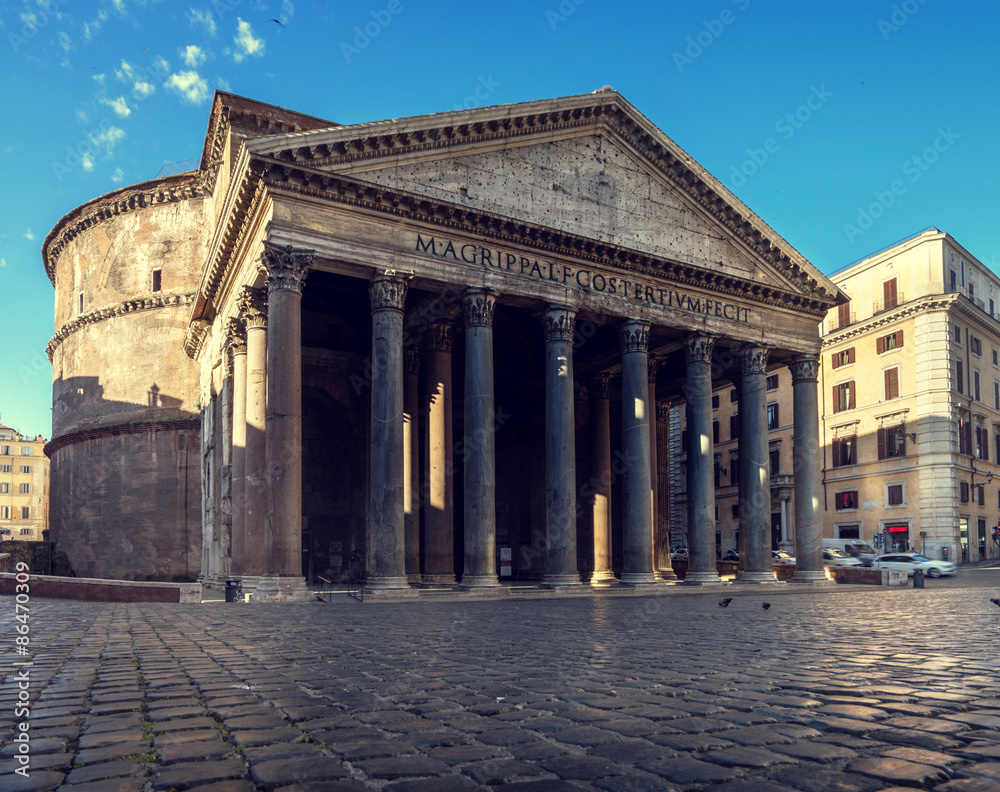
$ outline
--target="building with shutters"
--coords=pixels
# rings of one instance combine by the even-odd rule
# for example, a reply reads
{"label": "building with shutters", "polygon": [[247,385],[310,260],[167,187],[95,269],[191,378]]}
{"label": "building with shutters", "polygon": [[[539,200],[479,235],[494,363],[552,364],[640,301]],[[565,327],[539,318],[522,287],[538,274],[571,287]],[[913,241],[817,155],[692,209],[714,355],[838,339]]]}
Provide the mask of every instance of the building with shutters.
{"label": "building with shutters", "polygon": [[830,276],[851,301],[833,308],[825,321],[820,384],[824,536],[862,539],[872,544],[881,536],[884,551],[909,550],[960,562],[998,556],[991,529],[1000,519],[1000,311],[1000,277],[947,234],[932,227]]}
{"label": "building with shutters", "polygon": [[48,520],[48,505],[49,461],[44,452],[45,442],[43,436],[27,437],[10,427],[0,424],[0,541],[40,541],[47,538]]}

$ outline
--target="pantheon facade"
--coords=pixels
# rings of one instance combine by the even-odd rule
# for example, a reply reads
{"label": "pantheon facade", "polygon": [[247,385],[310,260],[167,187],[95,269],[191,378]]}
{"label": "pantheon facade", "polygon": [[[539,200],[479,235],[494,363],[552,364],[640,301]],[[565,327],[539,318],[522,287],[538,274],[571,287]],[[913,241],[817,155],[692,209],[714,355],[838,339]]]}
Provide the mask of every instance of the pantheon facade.
{"label": "pantheon facade", "polygon": [[[424,586],[502,593],[507,580],[549,587],[656,586],[673,579],[669,546],[683,534],[690,549],[686,584],[717,582],[711,391],[730,382],[739,397],[740,581],[772,581],[765,379],[769,372],[788,366],[794,385],[794,538],[800,582],[822,581],[817,398],[819,320],[845,298],[830,281],[618,93],[604,88],[592,94],[344,126],[229,94],[216,93],[199,169],[118,190],[69,212],[47,237],[42,256],[56,291],[56,330],[48,350],[54,366],[54,430],[51,444],[53,538],[81,576],[202,580],[215,586],[234,576],[259,600],[302,599],[308,581],[365,581],[369,591],[403,595]],[[681,400],[686,404],[687,526],[670,525],[664,416]]]}

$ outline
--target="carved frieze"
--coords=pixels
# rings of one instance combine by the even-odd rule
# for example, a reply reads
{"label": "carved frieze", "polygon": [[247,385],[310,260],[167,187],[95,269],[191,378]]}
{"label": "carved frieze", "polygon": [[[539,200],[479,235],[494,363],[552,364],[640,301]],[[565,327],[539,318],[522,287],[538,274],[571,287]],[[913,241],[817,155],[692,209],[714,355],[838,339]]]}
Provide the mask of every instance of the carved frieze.
{"label": "carved frieze", "polygon": [[236,301],[238,309],[247,329],[267,329],[267,289],[243,286]]}
{"label": "carved frieze", "polygon": [[375,275],[371,281],[369,289],[370,302],[372,311],[383,310],[392,310],[403,312],[408,285],[407,279],[393,274],[384,273]]}
{"label": "carved frieze", "polygon": [[462,298],[462,307],[466,327],[492,327],[496,301],[498,294],[491,290],[477,289],[467,291]]}
{"label": "carved frieze", "polygon": [[301,294],[303,283],[308,273],[308,269],[316,255],[314,250],[297,249],[290,246],[278,246],[264,241],[264,249],[261,256],[260,273],[265,276],[269,292],[280,290],[292,291]]}
{"label": "carved frieze", "polygon": [[545,311],[542,317],[545,341],[571,341],[573,337],[576,311],[574,309],[561,306],[554,306]]}
{"label": "carved frieze", "polygon": [[649,332],[650,326],[649,322],[634,320],[630,320],[621,324],[618,329],[621,346],[623,353],[638,352],[646,352],[648,347]]}
{"label": "carved frieze", "polygon": [[687,364],[699,362],[711,363],[714,349],[715,337],[706,335],[697,334],[688,337],[685,341],[685,348],[686,360]]}

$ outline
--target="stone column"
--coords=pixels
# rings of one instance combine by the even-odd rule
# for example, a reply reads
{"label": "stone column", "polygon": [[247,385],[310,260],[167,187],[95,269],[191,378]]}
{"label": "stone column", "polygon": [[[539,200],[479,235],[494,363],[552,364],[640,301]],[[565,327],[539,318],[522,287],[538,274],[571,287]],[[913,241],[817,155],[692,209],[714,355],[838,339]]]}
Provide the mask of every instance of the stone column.
{"label": "stone column", "polygon": [[793,385],[793,430],[794,434],[793,465],[795,496],[795,553],[797,561],[794,581],[814,583],[828,581],[822,562],[822,527],[819,515],[820,471],[818,402],[817,386],[819,363],[817,356],[809,355],[795,359],[790,366]]}
{"label": "stone column", "polygon": [[653,570],[652,548],[653,544],[650,445],[647,350],[649,322],[629,319],[618,328],[622,350],[622,451],[625,463],[624,496],[624,554],[621,584],[638,585],[658,582]]}
{"label": "stone column", "polygon": [[789,510],[791,495],[783,491],[779,496],[781,512],[781,539],[779,542],[779,549],[794,555],[794,543],[790,535],[790,531]]}
{"label": "stone column", "polygon": [[574,380],[572,342],[576,310],[570,307],[553,305],[543,315],[546,353],[545,494],[547,558],[543,585],[548,588],[580,585],[577,561]]}
{"label": "stone column", "polygon": [[419,351],[415,348],[406,348],[404,357],[405,361],[403,442],[404,454],[404,505],[405,569],[408,582],[412,585],[417,585],[421,582],[420,563],[420,509],[419,486],[419,424],[418,420],[419,406],[418,378],[420,365]]}
{"label": "stone column", "polygon": [[770,521],[771,507],[766,402],[766,372],[768,349],[754,345],[741,349],[738,354],[741,365],[739,417],[739,449],[740,570],[737,577],[741,582],[757,583],[775,581],[770,538]]}
{"label": "stone column", "polygon": [[404,279],[391,274],[381,274],[373,277],[369,290],[372,319],[371,443],[367,583],[370,589],[408,589],[405,565],[403,406],[403,385],[404,373],[402,335],[403,325],[403,309],[408,286]]}
{"label": "stone column", "polygon": [[719,582],[715,550],[715,502],[712,418],[712,358],[715,338],[696,334],[685,341],[686,361],[686,432],[689,562],[684,584],[699,585]]}
{"label": "stone column", "polygon": [[244,286],[238,299],[238,305],[245,322],[247,338],[247,382],[245,438],[244,529],[246,556],[246,564],[241,576],[243,593],[250,594],[254,592],[265,569],[265,525],[267,508],[265,438],[267,384],[267,290]]}
{"label": "stone column", "polygon": [[611,375],[601,374],[591,383],[591,473],[590,488],[593,493],[592,513],[594,553],[594,569],[590,583],[596,587],[605,587],[616,581],[611,566],[611,482],[610,395]]}
{"label": "stone column", "polygon": [[265,537],[266,567],[254,596],[255,601],[279,601],[308,599],[309,595],[302,569],[302,398],[301,371],[301,289],[316,252],[287,246],[281,247],[265,242],[259,270],[267,282],[269,325],[267,344],[266,464],[268,513]]}
{"label": "stone column", "polygon": [[[669,488],[666,484],[666,473],[668,462],[668,436],[669,404],[652,401],[650,406],[655,420],[651,422],[654,431],[651,435],[651,456],[655,456],[652,483],[654,495],[653,529],[654,566],[658,578],[665,581],[676,581],[677,577],[672,567],[668,508]],[[656,394],[651,387],[652,399]]]}
{"label": "stone column", "polygon": [[247,349],[246,330],[242,319],[229,319],[227,327],[227,342],[231,350],[233,366],[232,461],[231,471],[232,481],[232,529],[231,552],[231,576],[240,577],[246,569],[248,553],[245,512],[246,444],[247,430]]}
{"label": "stone column", "polygon": [[464,423],[465,432],[464,520],[465,550],[464,571],[460,588],[499,587],[496,568],[496,547],[495,427],[493,344],[492,325],[497,293],[484,289],[469,289],[462,298],[466,341]]}
{"label": "stone column", "polygon": [[427,413],[426,444],[427,461],[424,500],[424,519],[425,527],[423,584],[429,586],[455,586],[453,534],[454,526],[452,415],[452,355],[454,332],[452,325],[441,322],[430,325],[430,358],[426,379],[428,408]]}
{"label": "stone column", "polygon": [[221,466],[217,475],[221,496],[221,510],[218,577],[215,585],[224,588],[226,579],[232,574],[233,503],[233,489],[234,421],[236,346],[242,346],[243,382],[244,393],[243,398],[245,411],[245,340],[242,325],[230,318],[224,326],[223,348],[222,352],[223,374],[221,397],[222,414],[220,424],[220,442]]}

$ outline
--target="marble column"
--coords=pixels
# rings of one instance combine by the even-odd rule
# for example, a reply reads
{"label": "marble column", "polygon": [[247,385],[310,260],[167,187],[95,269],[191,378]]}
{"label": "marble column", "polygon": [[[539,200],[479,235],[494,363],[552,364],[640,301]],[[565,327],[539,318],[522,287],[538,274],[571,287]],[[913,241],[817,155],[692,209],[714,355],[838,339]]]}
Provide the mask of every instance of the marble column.
{"label": "marble column", "polygon": [[244,286],[238,299],[238,305],[246,326],[247,342],[247,372],[245,440],[244,527],[246,562],[241,578],[243,592],[250,595],[254,592],[265,569],[265,541],[267,502],[266,479],[266,437],[265,433],[267,388],[267,289]]}
{"label": "marble column", "polygon": [[594,568],[590,583],[595,587],[605,587],[616,581],[611,566],[611,486],[612,480],[611,461],[610,404],[611,376],[602,373],[591,383],[591,472],[590,489],[592,493],[592,510]]}
{"label": "marble column", "polygon": [[791,495],[787,493],[783,492],[779,495],[781,513],[781,538],[779,542],[779,549],[794,555],[794,542],[790,534],[790,530],[791,524],[789,519],[789,515]]}
{"label": "marble column", "polygon": [[301,364],[301,290],[315,251],[265,243],[260,263],[260,271],[268,288],[267,389],[265,445],[266,469],[267,515],[265,530],[265,570],[253,596],[255,601],[279,601],[305,599],[309,596],[302,568],[302,409]]}
{"label": "marble column", "polygon": [[652,543],[652,511],[649,413],[648,392],[648,366],[647,353],[649,322],[629,319],[618,328],[622,351],[622,451],[625,463],[624,484],[624,555],[621,583],[629,585],[649,584],[658,582],[653,570]]}
{"label": "marble column", "polygon": [[427,401],[426,453],[427,459],[424,499],[424,569],[422,584],[428,586],[452,586],[456,583],[454,561],[454,525],[452,387],[452,357],[454,330],[451,324],[440,322],[431,325],[429,330],[430,358],[426,375]]}
{"label": "marble column", "polygon": [[686,409],[688,524],[688,545],[689,555],[688,570],[684,581],[688,586],[719,582],[715,548],[715,502],[713,436],[712,427],[712,361],[715,339],[704,335],[693,335],[685,341],[686,365]]}
{"label": "marble column", "polygon": [[487,289],[470,289],[463,295],[462,304],[464,314],[466,343],[464,421],[465,433],[464,454],[464,531],[465,539],[464,570],[460,588],[499,587],[496,565],[495,403],[494,394],[493,338],[492,326],[497,294]]}
{"label": "marble column", "polygon": [[387,274],[380,274],[373,277],[369,290],[372,318],[371,449],[370,453],[369,512],[367,586],[375,590],[408,588],[405,563],[403,408],[404,374],[402,335],[403,331],[403,309],[408,286],[403,278]]}
{"label": "marble column", "polygon": [[795,541],[796,569],[793,581],[813,583],[828,581],[822,562],[822,527],[819,514],[820,490],[820,468],[818,398],[817,384],[819,365],[818,356],[808,355],[797,358],[790,366],[793,386],[793,430],[794,434],[793,465],[795,496]]}
{"label": "marble column", "polygon": [[410,585],[417,585],[421,583],[420,560],[420,519],[419,476],[419,395],[418,382],[420,363],[419,350],[412,347],[406,349],[404,355],[405,366],[403,443],[404,465],[404,523],[405,545],[405,567],[407,579]]}
{"label": "marble column", "polygon": [[552,305],[543,314],[546,356],[545,361],[546,390],[545,459],[546,565],[543,583],[545,587],[575,586],[581,584],[577,561],[575,436],[575,402],[572,343],[576,310],[566,306]]}
{"label": "marble column", "polygon": [[[234,410],[236,397],[235,386],[237,347],[242,348],[241,360],[244,367],[242,387],[244,391],[243,398],[245,411],[245,336],[242,325],[234,319],[229,319],[224,325],[223,348],[222,352],[223,376],[221,395],[222,414],[219,428],[220,438],[220,468],[216,477],[221,495],[221,516],[218,555],[218,575],[215,585],[224,589],[226,579],[232,575],[233,508]],[[244,436],[245,432],[245,418],[244,414]]]}
{"label": "marble column", "polygon": [[[652,401],[650,407],[653,414],[651,441],[651,456],[655,455],[655,463],[652,474],[652,486],[655,497],[653,517],[654,549],[654,567],[659,578],[665,581],[676,581],[677,577],[672,566],[668,509],[669,491],[667,471],[669,441],[668,436],[669,404]],[[655,398],[655,390],[651,388],[651,398]]]}
{"label": "marble column", "polygon": [[227,340],[232,354],[233,370],[232,451],[231,475],[232,509],[231,576],[240,577],[246,569],[248,554],[245,513],[245,494],[247,418],[247,349],[246,330],[242,319],[229,319],[227,327]]}
{"label": "marble column", "polygon": [[766,373],[768,349],[753,344],[738,351],[741,368],[739,416],[739,460],[740,568],[736,578],[741,582],[758,583],[775,580],[770,538],[771,528],[770,522],[771,508],[766,393]]}

